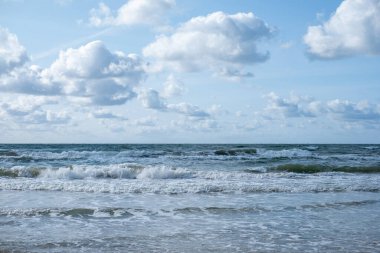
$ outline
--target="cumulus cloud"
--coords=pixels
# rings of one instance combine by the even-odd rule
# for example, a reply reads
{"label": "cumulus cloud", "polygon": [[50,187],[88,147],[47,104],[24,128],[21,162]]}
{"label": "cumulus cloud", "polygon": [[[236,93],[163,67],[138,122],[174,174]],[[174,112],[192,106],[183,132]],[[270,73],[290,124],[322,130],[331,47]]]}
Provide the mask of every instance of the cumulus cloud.
{"label": "cumulus cloud", "polygon": [[309,26],[306,34],[304,37],[304,41],[308,47],[308,52],[312,58],[331,59],[345,57],[362,54],[369,55],[380,55],[380,0],[344,0],[329,20],[321,25],[313,26]]}
{"label": "cumulus cloud", "polygon": [[100,3],[97,9],[92,9],[90,12],[90,17],[89,21],[91,25],[96,26],[110,26],[142,24],[155,25],[161,23],[166,12],[171,9],[175,6],[175,0],[129,0],[116,11],[115,16],[111,10],[105,3]]}
{"label": "cumulus cloud", "polygon": [[22,123],[37,124],[67,124],[71,119],[71,118],[66,111],[59,111],[57,112],[49,110],[38,110],[22,118]]}
{"label": "cumulus cloud", "polygon": [[343,118],[344,120],[351,121],[380,121],[380,104],[372,104],[367,101],[361,101],[357,103],[352,102],[347,100],[343,100],[335,99],[337,100],[328,101],[326,105],[327,110],[332,113],[339,117]]}
{"label": "cumulus cloud", "polygon": [[145,108],[160,110],[164,110],[163,111],[167,109],[167,107],[166,103],[156,90],[150,89],[146,89],[148,90],[143,90],[140,92],[138,97],[142,104]]}
{"label": "cumulus cloud", "polygon": [[2,103],[0,107],[8,114],[14,116],[24,116],[32,113],[40,109],[43,105],[47,105],[56,104],[58,100],[51,98],[44,97],[28,96],[20,96],[10,101]]}
{"label": "cumulus cloud", "polygon": [[48,96],[53,95],[58,95],[62,93],[62,87],[60,83],[54,82],[48,78],[43,75],[43,69],[35,65],[30,66],[24,66],[16,69],[0,77],[0,91],[12,93],[28,94],[37,95],[44,95]]}
{"label": "cumulus cloud", "polygon": [[169,75],[167,79],[164,84],[164,88],[162,92],[162,96],[166,98],[168,98],[180,96],[184,93],[185,89],[183,82],[177,78],[173,75]]}
{"label": "cumulus cloud", "polygon": [[40,97],[32,96],[21,96],[16,99],[9,102],[2,103],[0,106],[0,110],[4,116],[8,117],[12,120],[18,123],[41,124],[65,124],[69,122],[71,118],[66,111],[61,111],[45,110],[42,106],[56,104],[57,100],[53,98]]}
{"label": "cumulus cloud", "polygon": [[0,75],[8,72],[17,67],[21,66],[28,60],[28,56],[24,47],[20,44],[16,35],[9,32],[7,29],[0,27]]}
{"label": "cumulus cloud", "polygon": [[247,75],[247,73],[241,73],[242,66],[266,61],[269,57],[269,51],[260,52],[258,49],[258,43],[265,39],[271,38],[274,34],[275,30],[262,20],[257,17],[252,13],[238,13],[233,15],[229,15],[222,12],[216,12],[205,16],[201,16],[193,18],[180,26],[170,36],[164,35],[159,36],[155,41],[143,49],[144,56],[153,58],[157,61],[152,66],[152,70],[160,70],[166,67],[179,71],[200,71],[206,69],[210,69],[216,73],[220,72],[226,75],[241,76]]}
{"label": "cumulus cloud", "polygon": [[177,104],[168,104],[164,98],[155,90],[151,89],[143,90],[140,92],[138,97],[142,104],[145,108],[152,109],[163,112],[172,112],[182,114],[191,117],[204,118],[210,116],[210,114],[203,110],[198,107],[198,106],[182,102]]}
{"label": "cumulus cloud", "polygon": [[92,104],[99,105],[120,105],[137,95],[133,90],[144,78],[145,74],[142,61],[137,55],[131,54],[127,55],[121,52],[110,52],[101,41],[94,41],[75,49],[71,48],[60,52],[58,59],[52,63],[50,67],[43,69],[35,65],[22,67],[9,72],[1,78],[0,91],[29,94],[42,95],[58,95],[80,97],[87,98]]}
{"label": "cumulus cloud", "polygon": [[262,113],[263,118],[272,119],[280,117],[283,118],[311,117],[315,118],[324,116],[341,121],[342,120],[351,122],[355,121],[362,122],[380,122],[380,104],[374,104],[367,101],[354,102],[346,100],[337,99],[328,101],[320,101],[312,98],[293,95],[288,98],[282,98],[274,93],[270,93],[266,97],[269,103]]}
{"label": "cumulus cloud", "polygon": [[266,117],[280,116],[287,117],[314,117],[322,111],[319,107],[319,102],[315,101],[311,98],[293,95],[289,98],[282,98],[272,92],[265,96],[267,97],[268,104],[265,110]]}

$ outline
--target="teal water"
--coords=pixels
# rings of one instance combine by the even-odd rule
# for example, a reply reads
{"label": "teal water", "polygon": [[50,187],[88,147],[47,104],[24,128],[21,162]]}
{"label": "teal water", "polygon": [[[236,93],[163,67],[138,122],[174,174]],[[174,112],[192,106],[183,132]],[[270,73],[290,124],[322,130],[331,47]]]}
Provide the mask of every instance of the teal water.
{"label": "teal water", "polygon": [[0,145],[0,251],[29,252],[377,252],[380,247],[380,156],[380,145],[36,145]]}

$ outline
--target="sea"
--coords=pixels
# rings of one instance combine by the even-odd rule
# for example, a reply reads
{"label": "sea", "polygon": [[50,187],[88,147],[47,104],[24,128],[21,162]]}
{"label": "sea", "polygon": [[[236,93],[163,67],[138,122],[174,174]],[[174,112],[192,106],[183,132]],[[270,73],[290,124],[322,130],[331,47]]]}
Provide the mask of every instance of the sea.
{"label": "sea", "polygon": [[0,146],[0,252],[220,252],[380,252],[380,145],[269,145],[175,144],[159,145],[137,144],[56,144],[5,144]]}

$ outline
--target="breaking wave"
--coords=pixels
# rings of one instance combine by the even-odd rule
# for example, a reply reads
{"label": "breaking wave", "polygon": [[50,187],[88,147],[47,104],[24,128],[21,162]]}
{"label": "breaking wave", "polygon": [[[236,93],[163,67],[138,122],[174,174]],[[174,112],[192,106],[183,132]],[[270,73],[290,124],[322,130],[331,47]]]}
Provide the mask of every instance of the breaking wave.
{"label": "breaking wave", "polygon": [[146,166],[135,164],[116,164],[118,165],[99,166],[83,165],[55,168],[31,168],[19,166],[16,166],[9,169],[0,169],[0,177],[13,177],[11,178],[20,177],[37,178],[56,179],[87,179],[91,178],[96,179],[177,179],[192,178],[194,174],[185,169],[166,166],[163,165],[159,166]]}

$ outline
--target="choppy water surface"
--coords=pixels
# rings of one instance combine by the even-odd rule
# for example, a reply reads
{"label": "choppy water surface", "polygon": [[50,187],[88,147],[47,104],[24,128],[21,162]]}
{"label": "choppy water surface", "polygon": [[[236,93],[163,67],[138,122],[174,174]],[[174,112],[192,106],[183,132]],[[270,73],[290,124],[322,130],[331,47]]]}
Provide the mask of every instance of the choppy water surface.
{"label": "choppy water surface", "polygon": [[0,251],[29,252],[306,252],[377,252],[380,248],[380,145],[0,145]]}

